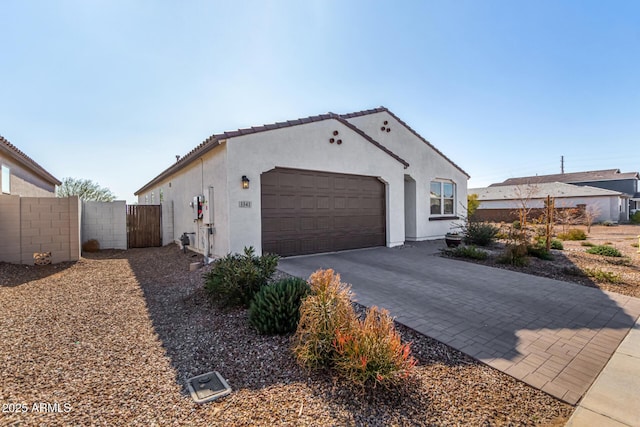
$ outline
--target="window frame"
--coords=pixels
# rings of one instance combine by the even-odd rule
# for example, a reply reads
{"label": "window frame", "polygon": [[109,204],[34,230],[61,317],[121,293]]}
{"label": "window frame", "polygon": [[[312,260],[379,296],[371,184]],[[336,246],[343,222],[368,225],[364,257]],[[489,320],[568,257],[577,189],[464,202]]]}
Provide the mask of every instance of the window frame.
{"label": "window frame", "polygon": [[[453,180],[445,179],[434,179],[429,182],[429,215],[430,219],[457,219],[456,213],[457,185]],[[437,198],[433,196],[432,188],[434,184],[439,184],[439,194]],[[434,200],[439,200],[439,212],[437,213],[432,212],[434,205],[432,202]],[[451,185],[451,197],[446,197],[445,186],[447,184]],[[446,213],[446,205],[445,201],[449,200],[451,201],[451,213]]]}

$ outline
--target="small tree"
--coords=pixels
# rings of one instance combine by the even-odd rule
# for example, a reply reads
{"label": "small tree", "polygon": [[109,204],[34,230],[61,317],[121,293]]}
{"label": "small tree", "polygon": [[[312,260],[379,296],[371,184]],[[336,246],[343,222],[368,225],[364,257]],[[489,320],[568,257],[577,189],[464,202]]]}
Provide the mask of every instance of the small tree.
{"label": "small tree", "polygon": [[567,233],[567,227],[577,224],[582,216],[579,208],[570,207],[562,203],[556,206],[555,217],[558,223],[560,223],[562,227],[562,233]]}
{"label": "small tree", "polygon": [[595,221],[599,216],[601,212],[598,205],[590,204],[592,205],[587,205],[582,216],[584,223],[587,227],[587,233],[590,233],[591,227]]}
{"label": "small tree", "polygon": [[475,212],[478,208],[480,204],[480,202],[478,199],[478,194],[469,194],[467,197],[467,215],[469,220],[471,221],[473,216]]}
{"label": "small tree", "polygon": [[77,179],[68,177],[63,179],[62,184],[56,188],[56,197],[62,197],[77,196],[84,201],[91,201],[110,202],[115,200],[116,196],[108,188],[102,187],[96,183],[88,179]]}

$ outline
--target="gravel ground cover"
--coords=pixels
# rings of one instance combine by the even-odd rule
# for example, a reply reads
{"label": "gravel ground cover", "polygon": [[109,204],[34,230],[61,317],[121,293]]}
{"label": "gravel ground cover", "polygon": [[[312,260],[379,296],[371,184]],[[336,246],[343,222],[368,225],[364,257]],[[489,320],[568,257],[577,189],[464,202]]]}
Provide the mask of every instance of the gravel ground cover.
{"label": "gravel ground cover", "polygon": [[[499,264],[496,260],[503,250],[504,245],[500,242],[487,249],[491,253],[488,259],[479,261],[461,258],[457,259],[500,268],[503,268],[580,284],[635,297],[640,297],[640,254],[637,246],[640,233],[640,225],[628,225],[606,226],[599,225],[593,226],[586,241],[563,241],[564,250],[551,250],[555,259],[548,261],[530,257],[528,265],[523,267],[514,267],[509,265]],[[586,252],[589,246],[583,246],[583,242],[599,245],[607,244],[616,248],[623,254],[623,258],[616,258],[590,254]],[[605,280],[600,277],[589,277],[582,272],[600,271],[618,276],[615,283]],[[573,226],[569,228],[577,228],[586,231],[586,226]],[[557,227],[556,232],[561,231],[561,227]]]}
{"label": "gravel ground cover", "polygon": [[[412,350],[419,361],[415,386],[363,393],[324,372],[308,372],[298,367],[290,351],[290,336],[262,337],[248,327],[246,310],[220,310],[210,305],[203,292],[202,269],[189,272],[189,263],[200,259],[195,254],[183,254],[175,245],[162,248],[135,249],[127,251],[102,251],[74,263],[35,267],[0,264],[0,402],[3,406],[0,425],[223,425],[228,426],[285,425],[341,426],[346,425],[427,425],[432,426],[563,425],[574,408],[446,346],[399,324],[403,338],[413,342]],[[220,371],[235,391],[220,401],[200,405],[193,403],[184,386],[185,379],[212,370]]]}

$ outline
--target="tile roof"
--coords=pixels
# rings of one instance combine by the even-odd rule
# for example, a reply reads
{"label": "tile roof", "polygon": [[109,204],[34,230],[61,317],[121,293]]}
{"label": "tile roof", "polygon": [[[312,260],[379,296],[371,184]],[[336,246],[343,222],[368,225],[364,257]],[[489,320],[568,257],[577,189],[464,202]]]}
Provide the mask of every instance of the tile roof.
{"label": "tile roof", "polygon": [[372,109],[346,114],[339,115],[331,112],[323,114],[281,122],[246,128],[214,134],[209,137],[176,162],[138,190],[133,194],[137,195],[149,189],[157,183],[183,168],[201,156],[219,145],[224,140],[236,137],[277,129],[327,120],[335,120],[346,126],[389,155],[401,163],[407,168],[410,164],[388,149],[351,123],[345,119],[362,116],[382,112],[387,112],[417,137],[429,146],[467,176],[470,176],[444,155],[430,143],[391,112],[385,106]]}
{"label": "tile roof", "polygon": [[632,179],[640,179],[640,175],[638,172],[620,173],[620,169],[609,169],[605,170],[601,170],[580,172],[560,174],[543,175],[535,176],[510,178],[500,183],[496,183],[489,185],[492,187],[510,185],[518,185],[532,183],[561,182],[570,183],[585,182],[602,181]]}
{"label": "tile roof", "polygon": [[544,198],[548,195],[555,198],[578,197],[619,196],[627,196],[620,192],[588,186],[582,186],[558,182],[550,183],[535,183],[514,185],[496,186],[468,189],[468,194],[478,194],[478,201],[501,200],[510,200],[519,199],[526,195],[527,198],[536,199]]}
{"label": "tile roof", "polygon": [[13,159],[49,183],[55,185],[61,185],[61,182],[32,159],[2,136],[0,134],[0,149],[9,155]]}

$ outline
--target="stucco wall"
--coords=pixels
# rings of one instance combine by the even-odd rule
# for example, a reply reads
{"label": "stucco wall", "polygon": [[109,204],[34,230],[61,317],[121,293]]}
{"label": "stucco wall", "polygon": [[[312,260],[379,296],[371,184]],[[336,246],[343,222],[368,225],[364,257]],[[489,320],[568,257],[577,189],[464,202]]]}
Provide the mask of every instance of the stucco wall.
{"label": "stucco wall", "polygon": [[127,249],[126,214],[126,201],[104,202],[86,201],[82,203],[82,243],[95,238],[99,243],[101,249]]}
{"label": "stucco wall", "polygon": [[[228,253],[230,249],[228,220],[229,214],[226,192],[227,187],[226,146],[222,144],[148,191],[138,195],[138,204],[151,204],[151,196],[153,192],[153,204],[160,204],[160,190],[162,190],[163,220],[163,244],[168,244],[174,241],[178,241],[183,233],[196,233],[191,235],[192,249],[205,254],[208,241],[210,255],[222,256]],[[206,200],[207,208],[213,205],[215,225],[213,234],[209,234],[203,220],[194,221],[193,210],[190,206],[194,196],[203,195],[208,199],[209,187],[213,187],[215,196],[213,201]],[[172,203],[171,241],[166,233],[169,225],[166,213],[168,207],[164,204]]]}
{"label": "stucco wall", "polygon": [[408,240],[421,240],[439,238],[461,221],[457,219],[443,220],[434,220],[435,215],[430,215],[430,182],[434,180],[450,180],[456,184],[456,200],[454,204],[455,214],[458,216],[466,214],[467,196],[467,176],[402,125],[387,112],[373,114],[347,119],[352,123],[390,150],[410,163],[404,173],[410,176],[415,182],[416,213],[415,218],[415,236],[407,235]]}
{"label": "stucco wall", "polygon": [[27,264],[34,264],[34,253],[40,253],[51,252],[51,262],[56,263],[67,261],[77,261],[80,257],[80,217],[81,205],[77,197],[60,198],[48,197],[22,197],[6,195],[0,195],[0,231],[3,237],[0,241],[0,261]]}
{"label": "stucco wall", "polygon": [[[335,119],[318,122],[234,138],[227,142],[229,203],[231,213],[229,224],[231,240],[230,251],[240,252],[244,246],[253,246],[261,253],[261,174],[277,167],[344,173],[377,177],[386,184],[387,202],[387,246],[395,246],[404,243],[404,165]],[[252,181],[249,189],[241,189],[241,175],[245,175]],[[341,145],[328,143],[336,129],[339,133],[337,137],[343,141]],[[251,201],[251,208],[238,208],[240,201]]]}
{"label": "stucco wall", "polygon": [[[47,182],[35,174],[18,163],[13,159],[0,152],[0,163],[9,167],[11,176],[10,181],[10,194],[26,197],[55,197],[55,185]],[[1,189],[2,177],[0,173],[0,187]]]}

